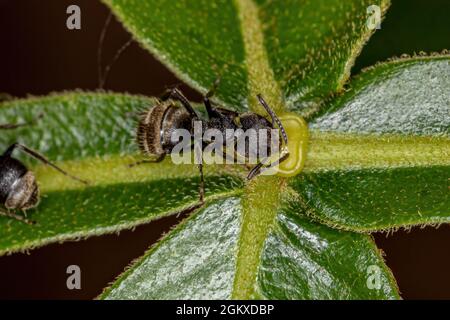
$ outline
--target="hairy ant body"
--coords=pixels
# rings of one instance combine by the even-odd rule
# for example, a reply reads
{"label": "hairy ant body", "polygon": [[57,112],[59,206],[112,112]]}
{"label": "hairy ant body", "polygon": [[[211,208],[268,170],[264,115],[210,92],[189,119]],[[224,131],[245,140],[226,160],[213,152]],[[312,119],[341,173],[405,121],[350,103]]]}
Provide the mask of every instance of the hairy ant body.
{"label": "hairy ant body", "polygon": [[[135,164],[163,161],[166,155],[170,154],[176,143],[171,140],[171,135],[174,130],[179,129],[185,129],[192,133],[193,129],[193,121],[200,121],[204,129],[217,129],[225,136],[225,129],[240,129],[244,130],[253,129],[257,132],[260,130],[267,130],[276,129],[275,124],[281,133],[280,139],[286,146],[288,142],[287,134],[281,122],[273,111],[268,105],[261,95],[257,96],[260,103],[270,116],[272,121],[268,121],[264,116],[251,112],[240,113],[213,105],[210,99],[213,95],[214,91],[217,86],[217,80],[212,90],[210,90],[204,98],[204,104],[209,118],[205,120],[201,119],[186,97],[176,88],[167,91],[161,98],[160,102],[143,113],[138,123],[137,132],[137,141],[139,148],[144,155],[154,157],[153,161],[148,159]],[[274,163],[267,163],[271,155],[269,154],[250,170],[247,177],[248,180],[277,165],[287,159],[289,155],[286,149],[280,153],[280,157]],[[200,202],[203,203],[204,199],[204,188],[203,165],[201,161],[199,165],[200,177]],[[245,154],[244,157],[247,158],[249,154]],[[224,158],[228,156],[224,152]],[[180,107],[176,102],[181,103]]]}
{"label": "hairy ant body", "polygon": [[[203,129],[217,129],[226,137],[225,130],[230,129],[241,129],[245,131],[249,129],[260,130],[267,130],[276,129],[275,124],[281,133],[280,142],[287,146],[288,138],[282,123],[260,94],[257,97],[259,101],[270,117],[271,121],[260,115],[252,112],[240,113],[217,106],[210,100],[218,86],[219,78],[214,84],[212,89],[205,96],[203,101],[209,119],[203,120],[178,88],[168,90],[164,93],[159,102],[142,114],[138,122],[136,139],[140,150],[144,155],[154,158],[133,163],[130,167],[144,163],[156,163],[162,161],[166,155],[171,153],[176,144],[171,139],[172,132],[177,129],[185,129],[192,133],[194,121],[201,121]],[[99,40],[99,49],[97,53],[98,61],[99,87],[103,88],[112,66],[120,57],[133,41],[132,37],[120,48],[102,73],[102,48],[106,32],[111,20],[111,13],[106,21]],[[287,149],[283,149],[278,159],[272,163],[266,163],[270,160],[271,152],[262,159],[257,155],[260,162],[253,167],[248,174],[247,179],[251,179],[286,160],[289,156]],[[204,203],[204,184],[203,165],[201,160],[199,165],[200,177],[200,188],[199,192],[200,204]],[[263,147],[270,152],[270,144]],[[250,155],[246,152],[243,156],[247,159]],[[224,158],[228,158],[228,154],[224,153]],[[181,106],[175,102],[180,102]]]}

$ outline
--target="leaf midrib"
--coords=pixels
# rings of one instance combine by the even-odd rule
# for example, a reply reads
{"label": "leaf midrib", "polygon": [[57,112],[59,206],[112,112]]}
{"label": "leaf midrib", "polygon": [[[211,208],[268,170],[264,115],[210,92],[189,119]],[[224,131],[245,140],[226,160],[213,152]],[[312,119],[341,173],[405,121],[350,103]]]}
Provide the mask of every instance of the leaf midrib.
{"label": "leaf midrib", "polygon": [[[361,135],[346,133],[311,131],[309,148],[304,172],[310,173],[320,171],[337,170],[375,169],[408,167],[450,166],[450,138],[445,136],[408,136],[395,134],[381,135]],[[140,157],[115,155],[104,158],[97,157],[57,162],[59,166],[77,176],[87,179],[94,176],[96,181],[91,181],[91,186],[102,186],[120,183],[151,181],[166,179],[171,177],[184,178],[194,177],[198,175],[198,169],[193,165],[184,165],[181,171],[179,166],[173,165],[169,159],[157,164],[147,164],[128,169],[127,165],[136,161]],[[64,176],[47,166],[38,165],[29,168],[36,173],[41,189],[45,193],[55,191],[82,189],[83,185]],[[207,165],[205,171],[207,176],[225,174],[238,175],[242,173],[243,167],[237,165],[227,166],[217,165]]]}
{"label": "leaf midrib", "polygon": [[440,166],[450,165],[450,137],[442,136],[410,136],[394,134],[379,134],[361,135],[346,133],[334,133],[315,131],[310,131],[310,142],[304,172],[313,172],[327,170],[345,170],[375,168],[417,167]]}
{"label": "leaf midrib", "polygon": [[[94,187],[118,184],[140,182],[149,182],[159,180],[166,180],[172,178],[188,178],[199,176],[197,165],[174,165],[169,158],[160,163],[148,164],[144,164],[131,168],[127,167],[141,158],[139,155],[136,157],[129,155],[124,156],[118,155],[111,155],[103,158],[95,157],[86,158],[78,160],[73,160],[56,162],[57,165],[74,175],[89,181],[88,187]],[[66,177],[48,166],[42,165],[38,165],[29,168],[36,174],[42,192],[46,193],[56,191],[77,190],[85,188],[86,186],[78,182]],[[228,175],[239,176],[243,169],[239,166],[207,165],[205,169],[206,180],[209,176]]]}
{"label": "leaf midrib", "polygon": [[[274,223],[279,203],[280,185],[283,180],[278,177],[260,177],[245,187],[243,202],[243,209],[236,264],[236,270],[231,297],[235,299],[249,299],[255,296],[256,280],[260,258],[264,243],[270,230]],[[248,72],[249,106],[251,110],[261,114],[265,114],[264,110],[259,104],[256,95],[261,94],[276,113],[281,113],[285,108],[279,84],[275,80],[274,73],[270,66],[267,52],[264,43],[264,37],[262,25],[259,16],[259,10],[256,4],[251,0],[235,0],[234,2],[238,13],[246,56],[245,60],[246,68]]]}

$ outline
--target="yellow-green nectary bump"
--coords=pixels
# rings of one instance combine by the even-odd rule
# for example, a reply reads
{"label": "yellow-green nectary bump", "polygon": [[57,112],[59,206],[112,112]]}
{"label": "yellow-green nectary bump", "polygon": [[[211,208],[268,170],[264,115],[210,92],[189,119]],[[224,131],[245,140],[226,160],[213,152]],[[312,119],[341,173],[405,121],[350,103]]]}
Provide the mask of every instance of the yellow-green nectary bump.
{"label": "yellow-green nectary bump", "polygon": [[294,176],[300,173],[304,167],[309,137],[308,125],[303,118],[293,113],[285,113],[280,116],[280,119],[286,131],[288,138],[288,142],[287,146],[289,153],[289,157],[279,165],[278,172],[277,174],[284,177],[289,177]]}

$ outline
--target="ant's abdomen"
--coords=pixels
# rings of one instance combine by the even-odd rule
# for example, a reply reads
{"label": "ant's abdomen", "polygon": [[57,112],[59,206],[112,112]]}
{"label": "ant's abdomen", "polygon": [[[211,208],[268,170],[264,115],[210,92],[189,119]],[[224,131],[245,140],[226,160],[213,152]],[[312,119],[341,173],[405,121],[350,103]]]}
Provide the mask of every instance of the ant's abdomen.
{"label": "ant's abdomen", "polygon": [[[183,108],[179,107],[174,104],[167,109],[163,119],[162,125],[161,136],[161,142],[164,149],[166,153],[170,153],[175,145],[179,144],[179,135],[190,135],[192,131],[192,118],[190,114]],[[177,135],[174,133],[177,132]]]}
{"label": "ant's abdomen", "polygon": [[141,115],[138,125],[137,134],[137,141],[140,151],[147,155],[158,155],[170,153],[177,142],[172,142],[172,135],[176,130],[183,129],[190,133],[192,128],[192,119],[190,114],[184,109],[180,107],[172,100],[166,101],[156,105]]}
{"label": "ant's abdomen", "polygon": [[11,186],[10,191],[6,200],[4,204],[6,208],[14,210],[20,209],[22,210],[26,210],[37,206],[39,199],[39,191],[34,174],[30,170],[21,177],[16,180]]}
{"label": "ant's abdomen", "polygon": [[143,154],[148,155],[163,154],[164,152],[161,143],[160,133],[162,128],[162,120],[164,116],[165,112],[169,106],[163,102],[152,107],[147,111],[142,113],[138,123],[136,137],[138,146],[140,150]]}
{"label": "ant's abdomen", "polygon": [[0,157],[0,200],[2,204],[5,204],[12,187],[20,178],[26,174],[28,170],[22,163],[15,159],[10,157]]}

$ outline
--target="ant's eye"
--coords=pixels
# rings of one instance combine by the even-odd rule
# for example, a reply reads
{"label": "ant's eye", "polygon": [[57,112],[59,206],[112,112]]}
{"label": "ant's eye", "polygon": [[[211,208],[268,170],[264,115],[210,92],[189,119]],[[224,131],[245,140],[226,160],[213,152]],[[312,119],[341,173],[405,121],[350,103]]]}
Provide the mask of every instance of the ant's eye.
{"label": "ant's eye", "polygon": [[279,117],[283,125],[288,137],[288,143],[287,147],[289,152],[289,157],[279,165],[278,172],[277,174],[284,177],[289,177],[294,176],[301,172],[304,166],[306,157],[307,147],[309,136],[308,127],[306,121],[301,117],[292,113],[285,113]]}

